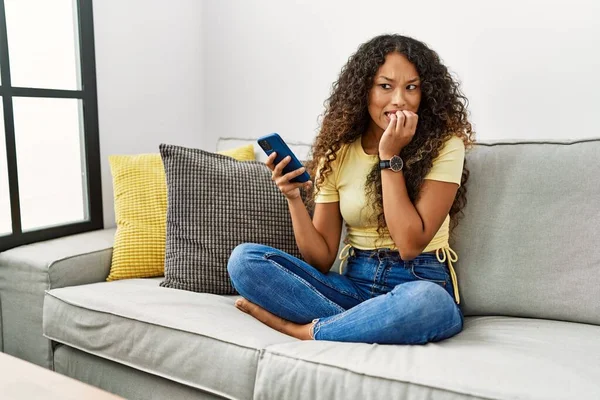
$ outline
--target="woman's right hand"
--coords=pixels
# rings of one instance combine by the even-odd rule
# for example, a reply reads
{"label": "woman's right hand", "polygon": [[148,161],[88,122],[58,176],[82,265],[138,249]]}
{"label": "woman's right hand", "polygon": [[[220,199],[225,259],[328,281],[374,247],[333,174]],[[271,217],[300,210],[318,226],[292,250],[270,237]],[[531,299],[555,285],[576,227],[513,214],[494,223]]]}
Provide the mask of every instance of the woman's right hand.
{"label": "woman's right hand", "polygon": [[278,188],[289,201],[300,197],[300,192],[299,188],[304,186],[308,190],[312,184],[310,180],[303,183],[293,183],[289,180],[301,175],[305,170],[305,166],[283,175],[283,169],[291,160],[290,156],[285,157],[281,162],[276,165],[274,164],[276,156],[274,151],[267,159],[265,163],[272,172],[272,179],[276,184]]}

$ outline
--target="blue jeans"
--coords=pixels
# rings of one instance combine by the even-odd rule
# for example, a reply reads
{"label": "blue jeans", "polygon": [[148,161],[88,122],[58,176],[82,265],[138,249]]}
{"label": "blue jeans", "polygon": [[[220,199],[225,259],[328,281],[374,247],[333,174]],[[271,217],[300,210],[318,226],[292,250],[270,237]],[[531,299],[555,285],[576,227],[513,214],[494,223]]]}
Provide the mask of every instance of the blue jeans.
{"label": "blue jeans", "polygon": [[447,266],[437,260],[435,254],[425,253],[410,261],[402,261],[397,252],[384,249],[372,250],[355,250],[349,258],[343,275],[332,271],[324,274],[308,264],[286,253],[268,246],[246,243],[236,247],[230,256],[228,270],[233,285],[240,295],[276,315],[290,321],[300,324],[314,322],[313,333],[315,340],[392,344],[419,344],[446,339],[460,332],[463,325],[463,315],[454,300],[452,283]]}

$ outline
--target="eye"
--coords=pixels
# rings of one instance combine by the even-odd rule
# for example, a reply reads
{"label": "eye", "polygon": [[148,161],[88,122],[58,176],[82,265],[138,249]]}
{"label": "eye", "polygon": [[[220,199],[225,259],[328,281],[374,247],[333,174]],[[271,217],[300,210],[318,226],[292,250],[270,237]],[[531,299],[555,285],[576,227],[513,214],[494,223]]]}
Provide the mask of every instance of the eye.
{"label": "eye", "polygon": [[417,85],[413,84],[411,84],[407,86],[408,91],[409,90],[413,90],[417,89]]}
{"label": "eye", "polygon": [[384,89],[390,89],[391,87],[391,85],[386,83],[378,85]]}

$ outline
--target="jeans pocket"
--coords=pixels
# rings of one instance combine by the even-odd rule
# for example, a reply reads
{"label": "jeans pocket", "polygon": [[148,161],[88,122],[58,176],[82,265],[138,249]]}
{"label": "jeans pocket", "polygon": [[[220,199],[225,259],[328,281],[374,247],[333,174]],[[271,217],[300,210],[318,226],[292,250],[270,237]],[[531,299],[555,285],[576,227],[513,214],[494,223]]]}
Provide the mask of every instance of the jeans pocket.
{"label": "jeans pocket", "polygon": [[445,265],[436,260],[434,261],[422,261],[414,260],[410,268],[412,275],[417,279],[433,282],[447,287],[450,278],[449,273]]}

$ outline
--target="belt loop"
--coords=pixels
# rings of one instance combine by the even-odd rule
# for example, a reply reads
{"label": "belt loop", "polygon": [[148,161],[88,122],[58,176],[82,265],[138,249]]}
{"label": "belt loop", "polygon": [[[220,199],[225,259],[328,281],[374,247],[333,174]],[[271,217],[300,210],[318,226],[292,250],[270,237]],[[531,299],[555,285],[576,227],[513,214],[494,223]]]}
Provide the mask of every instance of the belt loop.
{"label": "belt loop", "polygon": [[382,260],[382,254],[384,251],[384,249],[380,248],[377,249],[377,253],[378,261],[381,262]]}
{"label": "belt loop", "polygon": [[349,257],[353,255],[354,255],[354,250],[352,246],[348,242],[340,252],[339,255],[339,259],[341,262],[339,266],[339,274],[341,275],[343,274],[343,270],[344,264],[348,258]]}

